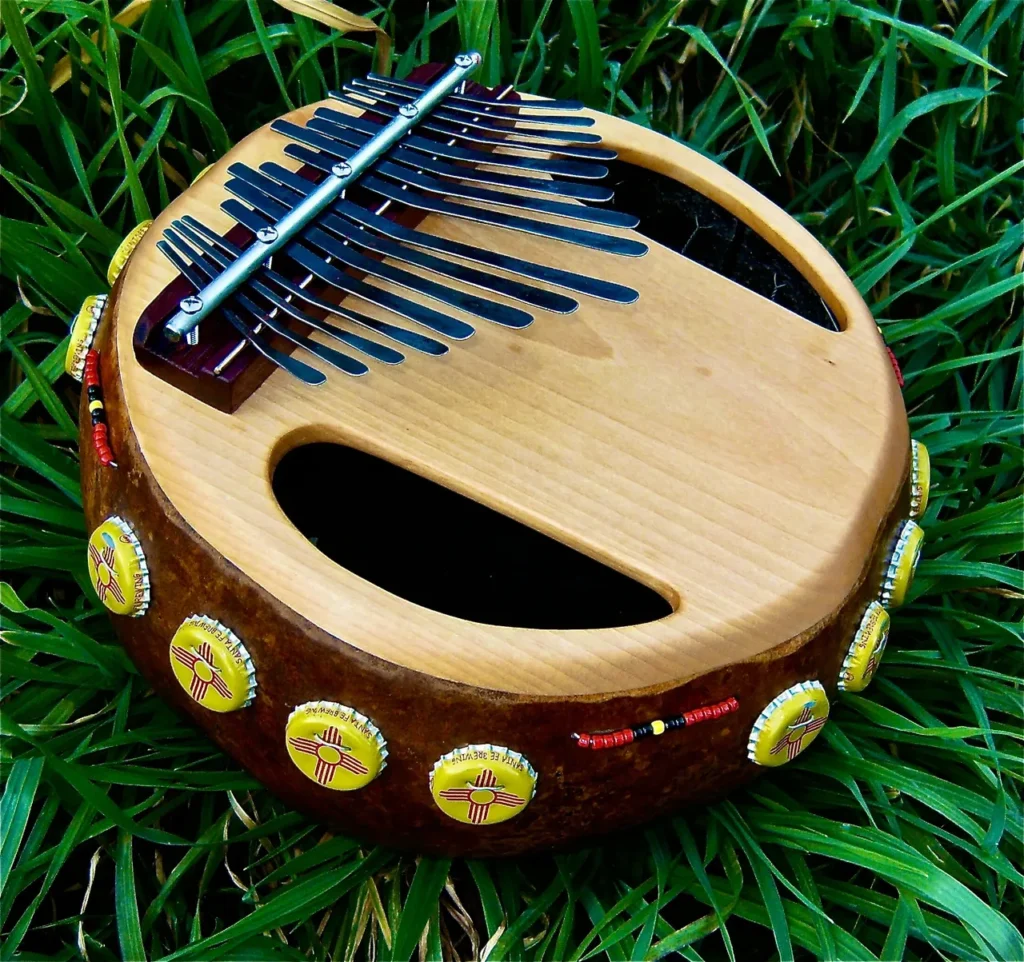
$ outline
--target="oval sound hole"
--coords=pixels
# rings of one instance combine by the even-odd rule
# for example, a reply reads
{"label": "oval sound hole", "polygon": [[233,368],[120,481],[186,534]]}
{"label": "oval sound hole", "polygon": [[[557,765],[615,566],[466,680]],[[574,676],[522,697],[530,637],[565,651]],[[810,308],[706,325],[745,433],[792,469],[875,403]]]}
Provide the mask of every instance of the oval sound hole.
{"label": "oval sound hole", "polygon": [[669,614],[673,607],[654,590],[551,538],[473,500],[379,458],[336,444],[316,443],[293,449],[280,460],[272,479],[273,492],[286,515],[322,553],[355,574],[404,599],[445,614],[484,623],[526,628],[573,629],[613,627],[653,621]]}

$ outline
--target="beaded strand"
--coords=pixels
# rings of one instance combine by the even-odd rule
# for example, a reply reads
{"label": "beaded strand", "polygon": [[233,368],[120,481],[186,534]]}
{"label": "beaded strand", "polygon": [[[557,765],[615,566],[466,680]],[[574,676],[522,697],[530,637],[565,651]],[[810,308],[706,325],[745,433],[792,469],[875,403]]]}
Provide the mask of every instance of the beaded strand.
{"label": "beaded strand", "polygon": [[897,380],[898,384],[901,389],[904,387],[904,378],[898,361],[894,353],[890,347],[886,346],[886,349]]}
{"label": "beaded strand", "polygon": [[105,414],[99,370],[100,355],[95,349],[89,349],[85,357],[84,382],[86,387],[89,411],[91,416],[93,445],[100,463],[104,466],[117,468],[109,442],[109,434]]}
{"label": "beaded strand", "polygon": [[662,719],[655,720],[641,725],[614,731],[594,734],[586,733],[574,733],[572,737],[580,748],[596,750],[601,750],[629,744],[638,739],[653,735],[657,736],[669,731],[717,718],[738,710],[739,702],[734,696],[726,700]]}

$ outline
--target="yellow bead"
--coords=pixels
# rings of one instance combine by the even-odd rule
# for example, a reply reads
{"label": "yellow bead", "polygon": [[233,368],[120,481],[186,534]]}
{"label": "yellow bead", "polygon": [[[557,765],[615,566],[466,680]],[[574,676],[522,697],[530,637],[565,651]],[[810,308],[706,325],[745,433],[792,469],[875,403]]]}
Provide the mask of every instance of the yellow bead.
{"label": "yellow bead", "polygon": [[748,758],[757,765],[772,767],[783,765],[801,753],[815,740],[827,721],[830,707],[824,688],[818,681],[805,681],[790,687],[770,702],[754,722],[748,744]]}
{"label": "yellow bead", "polygon": [[860,692],[869,685],[881,660],[888,638],[890,626],[890,618],[888,612],[877,602],[872,602],[865,611],[846,656],[839,677],[838,686],[841,691]]}
{"label": "yellow bead", "polygon": [[286,723],[285,734],[286,749],[291,760],[306,777],[327,789],[345,791],[360,789],[375,779],[385,767],[388,753],[385,740],[375,725],[366,717],[348,706],[326,701],[315,701],[300,705],[293,710]]}
{"label": "yellow bead", "polygon": [[150,582],[148,569],[141,545],[131,526],[120,517],[112,516],[107,519],[92,532],[87,547],[88,570],[92,584],[101,602],[115,614],[139,617],[146,612],[150,601]]}
{"label": "yellow bead", "polygon": [[185,620],[175,633],[169,646],[169,657],[172,670],[181,687],[198,703],[209,710],[220,713],[235,711],[250,704],[255,696],[256,682],[253,664],[248,652],[238,637],[221,623],[205,616],[193,615]]}
{"label": "yellow bead", "polygon": [[887,562],[880,591],[879,600],[885,608],[899,607],[904,601],[911,585],[919,561],[924,539],[924,530],[912,520],[905,520],[897,532],[894,546]]}
{"label": "yellow bead", "polygon": [[108,283],[113,286],[128,260],[130,256],[152,224],[152,218],[141,222],[126,235],[115,252],[108,266],[107,273]]}
{"label": "yellow bead", "polygon": [[536,791],[537,773],[521,754],[500,746],[482,744],[467,746],[445,754],[436,762],[430,775],[431,794],[439,809],[450,818],[459,822],[476,825],[496,824],[511,819],[524,810]]}
{"label": "yellow bead", "polygon": [[107,301],[107,295],[100,294],[87,297],[70,325],[68,348],[65,357],[65,371],[77,380],[81,381],[84,373],[86,356],[94,342],[98,325]]}
{"label": "yellow bead", "polygon": [[920,518],[925,512],[928,502],[930,490],[930,456],[927,448],[923,443],[912,439],[911,446],[912,461],[911,472],[911,491],[910,510],[909,514],[912,519]]}
{"label": "yellow bead", "polygon": [[666,728],[665,722],[662,720],[655,720],[651,722],[652,731],[655,736],[661,735],[665,732]]}
{"label": "yellow bead", "polygon": [[88,408],[90,412],[100,410],[102,410],[104,406],[102,401],[98,400],[89,401]]}

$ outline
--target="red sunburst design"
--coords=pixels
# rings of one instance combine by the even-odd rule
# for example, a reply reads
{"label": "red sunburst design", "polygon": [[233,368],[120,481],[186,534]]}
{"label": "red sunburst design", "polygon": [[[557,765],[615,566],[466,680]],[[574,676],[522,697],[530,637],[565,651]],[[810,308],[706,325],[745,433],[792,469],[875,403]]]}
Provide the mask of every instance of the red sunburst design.
{"label": "red sunburst design", "polygon": [[[438,793],[441,798],[449,801],[468,802],[468,819],[473,824],[481,824],[485,822],[492,805],[514,808],[525,805],[527,800],[510,792],[504,791],[504,786],[498,784],[494,772],[490,769],[483,769],[472,783],[468,783],[466,788],[455,788],[442,790]],[[481,790],[489,790],[492,797],[486,802],[474,801],[473,795]]]}
{"label": "red sunburst design", "polygon": [[770,754],[774,755],[785,749],[787,754],[787,760],[792,760],[803,750],[803,740],[810,734],[822,728],[827,723],[827,715],[816,719],[812,717],[812,704],[806,704],[800,715],[789,728],[784,739],[780,741],[770,750]]}
{"label": "red sunburst design", "polygon": [[[189,692],[197,702],[202,702],[211,687],[224,698],[231,698],[232,691],[222,677],[214,659],[212,648],[209,642],[204,641],[194,650],[175,645],[171,645],[171,652],[175,659],[191,671]],[[204,663],[210,671],[211,679],[205,679],[198,674],[197,668],[198,663]]]}
{"label": "red sunburst design", "polygon": [[[314,755],[317,759],[313,777],[319,784],[327,786],[333,780],[336,770],[340,767],[354,774],[364,775],[369,772],[369,768],[351,754],[351,749],[343,744],[341,733],[337,727],[330,726],[322,733],[311,738],[301,737],[288,737],[289,745],[299,752]],[[337,750],[340,757],[336,762],[321,757],[320,748],[325,745]]]}
{"label": "red sunburst design", "polygon": [[100,601],[105,603],[108,593],[120,604],[124,604],[126,600],[124,594],[117,581],[116,572],[114,546],[104,538],[105,542],[102,552],[96,548],[94,544],[89,543],[88,548],[89,557],[96,569],[96,580],[95,589]]}

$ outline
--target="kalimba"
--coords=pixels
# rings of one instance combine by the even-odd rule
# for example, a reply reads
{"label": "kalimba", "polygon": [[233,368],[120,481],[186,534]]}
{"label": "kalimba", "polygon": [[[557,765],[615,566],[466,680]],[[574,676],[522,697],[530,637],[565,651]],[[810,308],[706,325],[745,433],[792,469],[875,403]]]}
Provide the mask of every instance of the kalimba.
{"label": "kalimba", "polygon": [[890,608],[903,602],[920,552],[929,474],[926,448],[911,441],[897,377],[871,314],[838,264],[793,218],[710,160],[656,132],[565,102],[482,88],[469,79],[480,57],[470,54],[399,81],[372,74],[251,134],[121,246],[110,267],[111,294],[88,299],[74,322],[67,369],[84,380],[82,464],[92,581],[125,646],[151,685],[283,800],[349,833],[422,852],[490,855],[565,844],[710,799],[804,752],[827,722],[832,699],[868,685],[887,642]]}

